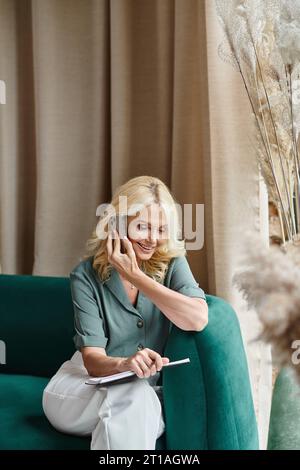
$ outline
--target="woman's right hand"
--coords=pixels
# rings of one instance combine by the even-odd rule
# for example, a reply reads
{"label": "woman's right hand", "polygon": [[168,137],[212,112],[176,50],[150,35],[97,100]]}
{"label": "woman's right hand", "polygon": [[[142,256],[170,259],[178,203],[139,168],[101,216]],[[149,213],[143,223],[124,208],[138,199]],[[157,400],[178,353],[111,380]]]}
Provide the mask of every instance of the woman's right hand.
{"label": "woman's right hand", "polygon": [[161,355],[155,351],[148,348],[143,349],[138,351],[130,357],[124,358],[122,365],[122,370],[126,371],[129,370],[135,372],[138,377],[143,378],[147,378],[155,374],[162,369],[163,365],[169,362],[169,358],[165,357],[161,357]]}

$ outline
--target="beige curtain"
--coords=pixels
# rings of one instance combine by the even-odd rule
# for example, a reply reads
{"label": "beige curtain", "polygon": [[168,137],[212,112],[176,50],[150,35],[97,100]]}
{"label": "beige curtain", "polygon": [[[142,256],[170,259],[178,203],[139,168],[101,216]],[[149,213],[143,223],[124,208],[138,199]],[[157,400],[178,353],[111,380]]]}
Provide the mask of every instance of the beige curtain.
{"label": "beige curtain", "polygon": [[157,176],[167,184],[180,203],[205,204],[205,244],[202,250],[189,252],[189,260],[196,278],[207,293],[221,296],[232,303],[239,315],[248,355],[255,402],[263,448],[266,440],[271,387],[269,381],[271,374],[267,348],[261,344],[251,345],[249,341],[259,327],[255,312],[248,313],[231,283],[244,231],[254,227],[265,236],[266,206],[264,200],[248,136],[251,132],[250,110],[238,74],[218,58],[217,48],[223,36],[216,18],[214,2],[207,0],[0,0],[0,79],[6,82],[6,105],[0,105],[0,248],[2,272],[42,275],[67,275],[83,254],[85,242],[97,221],[95,213],[98,205],[109,200],[114,189],[131,177],[144,174]]}

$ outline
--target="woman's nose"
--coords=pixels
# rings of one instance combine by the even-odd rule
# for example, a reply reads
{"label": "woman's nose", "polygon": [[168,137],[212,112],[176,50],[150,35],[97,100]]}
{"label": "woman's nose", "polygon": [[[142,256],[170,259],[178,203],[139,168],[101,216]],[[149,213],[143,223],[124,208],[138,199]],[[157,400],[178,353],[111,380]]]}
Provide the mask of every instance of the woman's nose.
{"label": "woman's nose", "polygon": [[149,231],[148,241],[152,243],[156,243],[157,239],[159,238],[158,235],[158,231],[154,229],[153,229]]}

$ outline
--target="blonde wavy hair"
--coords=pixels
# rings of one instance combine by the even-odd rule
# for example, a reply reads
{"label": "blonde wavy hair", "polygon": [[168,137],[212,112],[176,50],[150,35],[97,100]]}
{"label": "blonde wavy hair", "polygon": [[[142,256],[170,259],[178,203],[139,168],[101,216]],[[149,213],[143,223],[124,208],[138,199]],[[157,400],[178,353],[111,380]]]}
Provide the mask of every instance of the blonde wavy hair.
{"label": "blonde wavy hair", "polygon": [[125,215],[120,206],[120,199],[125,196],[128,209],[126,215],[131,216],[133,207],[136,214],[136,207],[141,205],[145,207],[155,203],[162,207],[168,220],[172,221],[172,230],[168,233],[168,237],[162,245],[158,246],[154,253],[150,259],[142,262],[140,267],[143,272],[159,282],[163,282],[170,260],[174,257],[186,255],[185,240],[179,240],[178,236],[181,231],[181,225],[179,220],[179,216],[176,204],[178,204],[166,185],[158,177],[146,176],[138,176],[129,180],[124,184],[118,187],[114,193],[111,201],[104,213],[100,215],[98,223],[91,236],[86,243],[86,251],[82,259],[93,257],[92,265],[102,282],[109,277],[111,269],[107,254],[106,246],[109,227],[109,221],[112,215]]}

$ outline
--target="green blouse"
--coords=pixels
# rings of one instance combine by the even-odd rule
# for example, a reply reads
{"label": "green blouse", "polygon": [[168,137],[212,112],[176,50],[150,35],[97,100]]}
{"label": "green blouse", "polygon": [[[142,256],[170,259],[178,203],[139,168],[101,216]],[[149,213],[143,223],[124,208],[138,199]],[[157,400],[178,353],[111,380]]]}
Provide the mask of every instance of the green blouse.
{"label": "green blouse", "polygon": [[[128,357],[140,349],[147,347],[154,350],[162,355],[172,323],[140,290],[134,307],[127,295],[118,272],[114,267],[110,276],[106,281],[101,281],[92,265],[92,256],[74,267],[70,274],[70,282],[74,313],[74,322],[75,332],[74,341],[76,349],[80,351],[83,346],[104,347],[107,355],[112,356]],[[169,288],[191,297],[199,297],[205,299],[205,293],[199,286],[194,277],[185,256],[171,258],[163,284]]]}

